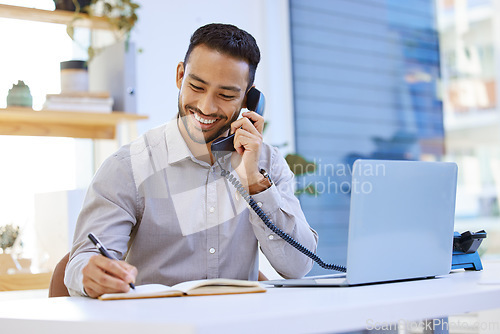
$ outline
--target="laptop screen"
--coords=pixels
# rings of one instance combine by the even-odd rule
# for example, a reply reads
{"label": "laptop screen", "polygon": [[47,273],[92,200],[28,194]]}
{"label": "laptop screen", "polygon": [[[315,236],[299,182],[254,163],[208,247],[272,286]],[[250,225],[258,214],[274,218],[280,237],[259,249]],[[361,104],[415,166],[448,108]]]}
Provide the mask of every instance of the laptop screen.
{"label": "laptop screen", "polygon": [[351,191],[351,201],[347,259],[347,279],[349,284],[355,284],[435,276],[449,273],[451,265],[457,174],[456,163],[440,162],[367,160],[358,160],[354,163]]}

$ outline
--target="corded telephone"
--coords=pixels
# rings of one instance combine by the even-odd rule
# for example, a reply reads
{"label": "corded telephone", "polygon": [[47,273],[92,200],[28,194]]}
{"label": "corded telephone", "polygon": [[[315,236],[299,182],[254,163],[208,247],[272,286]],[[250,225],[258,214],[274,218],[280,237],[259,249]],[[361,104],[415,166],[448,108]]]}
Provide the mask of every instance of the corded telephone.
{"label": "corded telephone", "polygon": [[[264,96],[260,91],[253,87],[247,92],[247,109],[253,111],[262,116],[264,111],[265,104],[265,100]],[[211,145],[212,152],[217,151],[227,151],[225,152],[235,151],[234,144],[234,134],[227,137],[216,138]]]}
{"label": "corded telephone", "polygon": [[487,235],[485,229],[474,233],[467,231],[462,233],[454,232],[454,234],[452,264],[452,269],[458,269],[462,268],[466,270],[482,270],[483,267],[477,250]]}
{"label": "corded telephone", "polygon": [[[302,245],[274,224],[259,206],[237,179],[232,176],[228,171],[224,170],[219,161],[219,157],[225,154],[220,152],[228,152],[235,151],[234,144],[234,134],[227,137],[219,138],[215,140],[211,145],[211,149],[215,159],[221,169],[221,175],[229,181],[236,189],[249,205],[256,213],[268,228],[299,251],[309,257],[324,269],[337,270],[337,271],[346,272],[346,268],[339,265],[325,263],[314,253]],[[255,112],[262,116],[264,111],[265,103],[264,95],[258,90],[256,88],[252,87],[247,94],[247,109]]]}

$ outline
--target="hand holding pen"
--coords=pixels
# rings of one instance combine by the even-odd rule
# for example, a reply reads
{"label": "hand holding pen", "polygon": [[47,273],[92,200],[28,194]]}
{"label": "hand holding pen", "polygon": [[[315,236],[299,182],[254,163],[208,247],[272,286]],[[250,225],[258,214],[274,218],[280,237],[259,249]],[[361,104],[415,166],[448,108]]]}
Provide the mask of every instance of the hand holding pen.
{"label": "hand holding pen", "polygon": [[89,262],[82,271],[84,288],[87,293],[90,297],[97,297],[105,293],[120,292],[126,292],[124,283],[135,289],[133,282],[137,273],[137,269],[133,266],[123,261],[120,261],[113,257],[106,248],[93,233],[89,233],[88,237],[103,256],[94,256],[90,258]]}

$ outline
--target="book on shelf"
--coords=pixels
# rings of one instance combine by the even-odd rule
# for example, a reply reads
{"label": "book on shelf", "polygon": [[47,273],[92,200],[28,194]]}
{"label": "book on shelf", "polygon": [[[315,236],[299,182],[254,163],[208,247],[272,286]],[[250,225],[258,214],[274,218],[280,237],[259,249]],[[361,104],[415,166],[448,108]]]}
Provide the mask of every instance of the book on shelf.
{"label": "book on shelf", "polygon": [[266,289],[261,286],[257,281],[252,281],[218,278],[216,279],[211,279],[188,281],[177,284],[172,287],[160,284],[154,284],[138,285],[135,290],[131,289],[125,293],[116,293],[104,294],[99,297],[100,300],[110,300],[133,299],[169,297],[196,296],[234,294],[257,293],[266,292]]}
{"label": "book on shelf", "polygon": [[113,103],[113,99],[108,92],[71,92],[73,93],[53,94],[47,94],[43,109],[52,110],[77,111],[97,112],[106,113],[112,112]]}

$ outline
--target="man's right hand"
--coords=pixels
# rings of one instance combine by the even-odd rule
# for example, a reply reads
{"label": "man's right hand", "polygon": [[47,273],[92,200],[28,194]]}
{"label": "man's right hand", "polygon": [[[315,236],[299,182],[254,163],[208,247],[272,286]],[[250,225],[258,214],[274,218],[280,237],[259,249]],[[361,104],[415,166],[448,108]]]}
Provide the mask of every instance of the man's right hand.
{"label": "man's right hand", "polygon": [[129,283],[134,283],[137,275],[137,268],[124,261],[112,260],[100,255],[95,255],[90,258],[88,264],[82,269],[83,277],[83,284],[86,294],[94,299],[106,293],[111,293],[128,292],[130,288]]}

